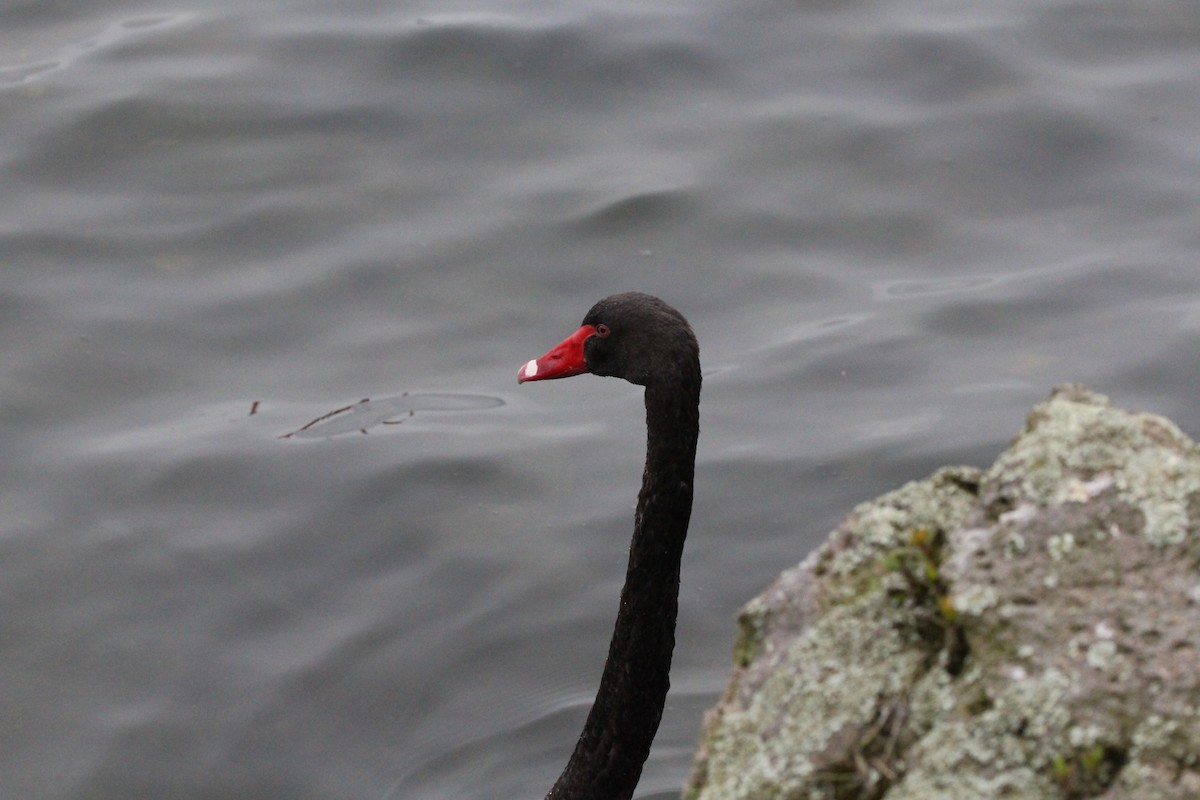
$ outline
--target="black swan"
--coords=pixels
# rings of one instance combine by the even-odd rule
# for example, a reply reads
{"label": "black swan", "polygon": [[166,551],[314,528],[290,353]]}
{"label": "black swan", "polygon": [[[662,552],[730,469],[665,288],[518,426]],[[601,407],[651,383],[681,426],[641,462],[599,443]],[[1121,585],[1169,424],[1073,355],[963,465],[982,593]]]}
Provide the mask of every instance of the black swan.
{"label": "black swan", "polygon": [[620,377],[645,387],[647,446],[643,483],[638,498],[628,566],[615,627],[597,695],[569,762],[548,794],[547,800],[630,800],[663,713],[668,688],[677,613],[681,557],[692,508],[694,467],[699,425],[700,366],[697,340],[684,316],[656,297],[628,292],[603,299],[588,312],[578,330],[539,359],[529,361],[518,372],[518,382],[567,377],[584,373]]}

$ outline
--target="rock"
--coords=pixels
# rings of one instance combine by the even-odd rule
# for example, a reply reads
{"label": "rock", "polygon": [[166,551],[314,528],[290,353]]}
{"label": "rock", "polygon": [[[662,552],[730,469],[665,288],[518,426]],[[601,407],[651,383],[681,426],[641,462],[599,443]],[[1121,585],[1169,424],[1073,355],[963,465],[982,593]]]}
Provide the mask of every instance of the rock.
{"label": "rock", "polygon": [[1200,798],[1200,448],[1164,418],[1125,411],[1079,386],[1061,386],[1030,414],[1026,428],[988,471],[953,466],[856,508],[823,545],[742,610],[733,674],[721,702],[709,712],[684,797],[690,800],[1075,800],[1180,800]]}

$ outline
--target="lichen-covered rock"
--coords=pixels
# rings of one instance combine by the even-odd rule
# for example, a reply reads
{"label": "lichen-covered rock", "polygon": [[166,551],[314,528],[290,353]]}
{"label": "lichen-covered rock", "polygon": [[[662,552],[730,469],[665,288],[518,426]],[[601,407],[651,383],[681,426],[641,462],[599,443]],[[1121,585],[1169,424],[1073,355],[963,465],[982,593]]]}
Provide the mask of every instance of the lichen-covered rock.
{"label": "lichen-covered rock", "polygon": [[1125,411],[1079,386],[1063,386],[1031,413],[1026,428],[988,471],[949,467],[855,509],[822,546],[744,608],[730,686],[707,720],[685,796],[691,800],[1053,800],[1180,800],[1200,798],[1200,449],[1165,418]]}

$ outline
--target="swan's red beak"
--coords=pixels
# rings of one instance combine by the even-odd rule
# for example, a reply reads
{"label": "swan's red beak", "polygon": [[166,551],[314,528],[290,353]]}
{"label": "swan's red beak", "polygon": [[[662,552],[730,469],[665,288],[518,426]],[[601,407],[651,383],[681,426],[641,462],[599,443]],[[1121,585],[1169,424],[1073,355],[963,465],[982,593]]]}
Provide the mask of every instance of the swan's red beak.
{"label": "swan's red beak", "polygon": [[521,367],[518,373],[518,383],[529,381],[569,377],[587,372],[584,350],[584,341],[596,333],[596,328],[591,325],[583,325],[574,333],[541,357],[530,361]]}

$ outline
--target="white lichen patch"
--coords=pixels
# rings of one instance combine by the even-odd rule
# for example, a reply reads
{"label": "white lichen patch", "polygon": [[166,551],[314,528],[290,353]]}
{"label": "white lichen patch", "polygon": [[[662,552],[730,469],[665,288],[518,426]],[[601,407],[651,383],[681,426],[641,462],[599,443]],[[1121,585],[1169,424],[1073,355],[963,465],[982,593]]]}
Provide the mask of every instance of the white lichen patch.
{"label": "white lichen patch", "polygon": [[1188,535],[1187,498],[1200,489],[1200,468],[1197,464],[1197,446],[1168,420],[1146,414],[1136,414],[1113,408],[1106,397],[1073,389],[1057,393],[1033,412],[1033,429],[1020,437],[988,473],[993,479],[1018,485],[1021,500],[1045,507],[1084,501],[1114,487],[1123,501],[1143,511],[1145,537],[1156,546],[1180,544]]}
{"label": "white lichen patch", "polygon": [[846,575],[877,558],[880,553],[902,546],[905,542],[902,537],[910,533],[909,518],[904,511],[893,506],[872,504],[868,507],[860,507],[855,529],[858,541],[855,547],[835,553],[830,562],[830,570],[836,575]]}
{"label": "white lichen patch", "polygon": [[1050,556],[1054,561],[1060,561],[1075,548],[1075,539],[1073,534],[1069,533],[1064,534],[1056,535],[1050,537],[1047,542],[1047,549]]}
{"label": "white lichen patch", "polygon": [[[970,718],[946,717],[939,719],[917,747],[911,760],[914,766],[902,783],[889,792],[887,800],[937,797],[974,798],[1009,796],[989,793],[997,790],[996,776],[1005,775],[1003,783],[1020,788],[1017,797],[1052,797],[1044,773],[1052,758],[1051,749],[1044,746],[1045,742],[1065,742],[1071,719],[1066,703],[1071,687],[1070,678],[1056,670],[1048,670],[1036,675],[1021,674],[1020,679],[1011,680],[995,698],[991,708]],[[958,793],[949,794],[952,785]]]}
{"label": "white lichen patch", "polygon": [[909,695],[909,709],[911,717],[916,720],[933,720],[951,712],[960,701],[962,692],[969,692],[979,681],[978,671],[970,671],[960,677],[958,682],[943,670],[930,670],[916,681]]}
{"label": "white lichen patch", "polygon": [[1068,732],[1068,742],[1071,748],[1076,750],[1086,748],[1111,739],[1101,727],[1093,724],[1071,726]]}
{"label": "white lichen patch", "polygon": [[1005,536],[1003,542],[1003,550],[1005,558],[1009,559],[1013,559],[1023,555],[1027,552],[1028,548],[1024,535],[1018,531],[1012,531]]}
{"label": "white lichen patch", "polygon": [[1134,731],[1132,738],[1135,756],[1148,749],[1162,750],[1168,747],[1172,738],[1178,732],[1180,727],[1179,723],[1173,720],[1167,720],[1156,714],[1147,717]]}
{"label": "white lichen patch", "polygon": [[1086,650],[1086,662],[1095,669],[1106,670],[1112,668],[1120,659],[1117,643],[1106,638],[1092,643]]}
{"label": "white lichen patch", "polygon": [[[834,533],[838,546],[830,549],[827,555],[827,569],[835,575],[847,575],[863,567],[876,563],[882,555],[911,545],[915,530],[948,531],[957,529],[975,501],[975,495],[962,487],[961,483],[977,480],[980,471],[969,467],[948,467],[940,470],[927,480],[911,482],[897,490],[857,507],[851,515],[851,523],[846,530]],[[853,546],[843,546],[846,541],[853,541]]]}
{"label": "white lichen patch", "polygon": [[1146,514],[1146,524],[1144,534],[1151,543],[1160,546],[1174,545],[1183,542],[1187,535],[1187,517],[1186,508],[1183,503],[1172,500],[1168,500],[1154,506],[1149,507]]}
{"label": "white lichen patch", "polygon": [[[879,697],[900,696],[920,665],[922,654],[901,636],[897,620],[880,597],[867,597],[856,603],[836,606],[794,642],[785,659],[797,668],[774,672],[759,686],[750,703],[740,710],[726,712],[723,725],[708,744],[711,755],[707,763],[706,784],[713,790],[732,797],[803,796],[814,768],[809,754],[822,751],[839,732],[869,724],[876,713]],[[751,730],[772,730],[773,736],[765,738],[746,735]]]}
{"label": "white lichen patch", "polygon": [[1043,775],[1030,768],[1020,768],[1012,771],[994,774],[981,770],[969,771],[961,770],[944,774],[919,771],[911,772],[886,795],[887,800],[994,800],[999,797],[1008,800],[1042,800],[1056,796],[1053,784]]}
{"label": "white lichen patch", "polygon": [[961,614],[968,616],[979,616],[996,605],[999,600],[999,593],[991,586],[974,585],[957,592],[950,597],[954,609]]}

